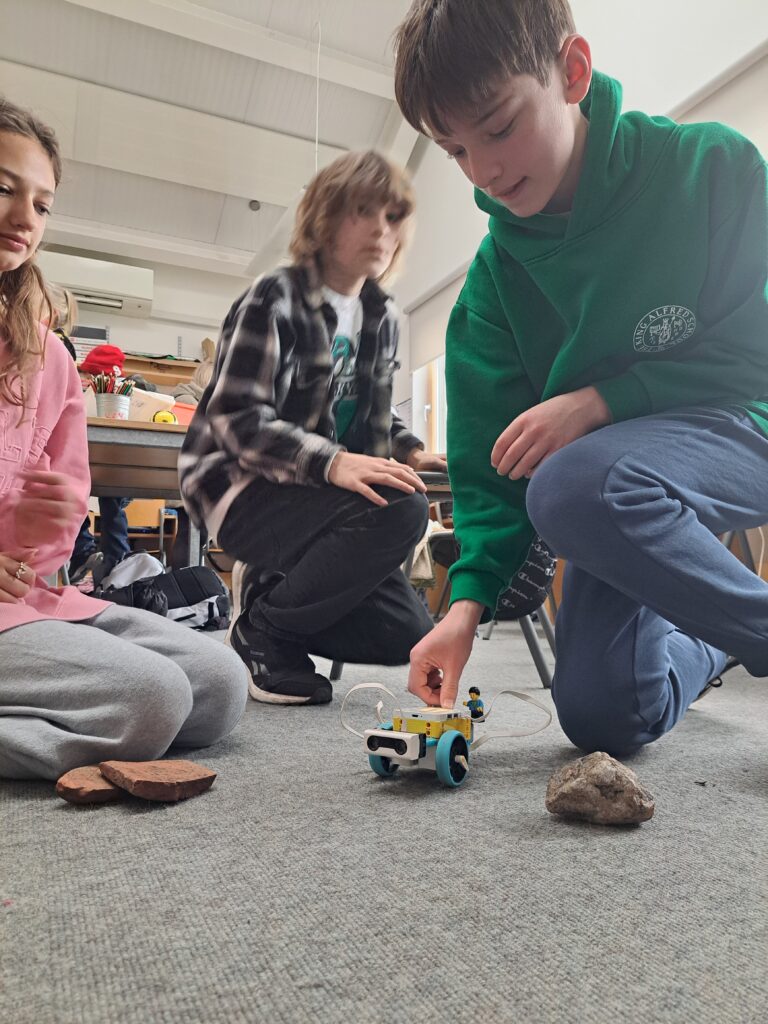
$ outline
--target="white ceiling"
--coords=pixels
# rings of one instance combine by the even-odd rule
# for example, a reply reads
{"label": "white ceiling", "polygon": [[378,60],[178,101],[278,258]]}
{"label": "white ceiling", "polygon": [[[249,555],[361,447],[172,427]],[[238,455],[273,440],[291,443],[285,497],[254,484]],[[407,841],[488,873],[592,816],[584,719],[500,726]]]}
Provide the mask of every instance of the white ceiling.
{"label": "white ceiling", "polygon": [[[407,0],[0,0],[0,92],[35,111],[58,130],[66,167],[46,239],[52,248],[232,275],[246,275],[271,267],[281,252],[301,188],[314,173],[317,51],[320,34],[318,166],[347,149],[376,146],[404,165],[412,154],[417,135],[401,119],[393,100],[391,35],[411,4]],[[768,46],[768,4],[763,0],[733,0],[726,11],[721,0],[610,0],[571,0],[580,30],[591,40],[597,66],[624,80],[626,105],[666,113],[691,107],[693,97],[755,60]],[[247,208],[250,198],[262,202],[257,214]],[[428,191],[439,190],[439,182],[430,181]]]}
{"label": "white ceiling", "polygon": [[[58,131],[66,169],[46,238],[50,246],[243,275],[259,252],[269,264],[276,230],[283,233],[299,191],[314,172],[318,37],[320,41],[319,77],[318,166],[324,165],[344,150],[376,146],[405,164],[417,137],[403,121],[393,102],[391,36],[411,0],[135,0],[0,0],[0,91],[16,102],[31,107]],[[257,214],[248,209],[249,199],[261,200]]]}

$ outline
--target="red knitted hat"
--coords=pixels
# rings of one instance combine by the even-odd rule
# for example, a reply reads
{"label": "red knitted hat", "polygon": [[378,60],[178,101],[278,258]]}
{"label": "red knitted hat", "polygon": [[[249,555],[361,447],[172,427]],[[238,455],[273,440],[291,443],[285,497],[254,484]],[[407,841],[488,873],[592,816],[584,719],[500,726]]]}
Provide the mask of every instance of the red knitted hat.
{"label": "red knitted hat", "polygon": [[125,354],[119,347],[108,344],[96,346],[87,354],[80,367],[81,372],[92,374],[103,373],[121,375],[125,358]]}

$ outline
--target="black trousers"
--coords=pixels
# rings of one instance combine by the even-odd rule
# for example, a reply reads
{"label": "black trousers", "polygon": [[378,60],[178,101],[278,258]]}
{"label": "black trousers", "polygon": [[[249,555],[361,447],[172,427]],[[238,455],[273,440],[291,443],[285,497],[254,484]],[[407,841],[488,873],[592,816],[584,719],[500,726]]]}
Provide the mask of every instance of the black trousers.
{"label": "black trousers", "polygon": [[380,508],[358,494],[340,488],[280,485],[257,479],[234,500],[217,535],[220,546],[231,556],[263,572],[278,571],[286,577],[267,593],[255,596],[259,611],[277,635],[303,642],[309,653],[344,662],[389,665],[407,664],[411,648],[433,627],[431,618],[399,568],[427,528],[428,505],[422,494],[407,494],[391,488],[378,489],[389,503]]}

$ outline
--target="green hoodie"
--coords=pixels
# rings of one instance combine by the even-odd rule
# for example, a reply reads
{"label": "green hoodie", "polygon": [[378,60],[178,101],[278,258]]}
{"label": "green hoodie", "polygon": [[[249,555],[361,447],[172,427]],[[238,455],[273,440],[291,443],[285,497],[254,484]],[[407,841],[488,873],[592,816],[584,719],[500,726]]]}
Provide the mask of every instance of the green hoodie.
{"label": "green hoodie", "polygon": [[616,81],[595,72],[590,93],[581,106],[590,126],[581,177],[570,214],[519,218],[477,189],[476,204],[490,214],[489,233],[481,244],[449,322],[446,347],[449,470],[454,499],[454,521],[462,555],[451,571],[452,600],[473,599],[491,608],[523,562],[534,532],[525,510],[526,482],[500,477],[490,465],[490,452],[501,431],[523,411],[545,400],[594,384],[617,421],[692,405],[743,407],[768,434],[768,182],[766,165],[756,148],[736,132],[720,124],[678,125],[669,119],[633,112],[621,115],[621,88]]}

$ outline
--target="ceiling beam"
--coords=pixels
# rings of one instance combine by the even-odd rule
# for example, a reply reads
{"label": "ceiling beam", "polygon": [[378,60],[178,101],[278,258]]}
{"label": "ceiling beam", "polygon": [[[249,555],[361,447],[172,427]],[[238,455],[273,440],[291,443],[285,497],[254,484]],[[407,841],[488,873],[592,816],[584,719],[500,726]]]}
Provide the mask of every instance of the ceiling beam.
{"label": "ceiling beam", "polygon": [[[315,172],[315,145],[311,141],[145,98],[14,63],[0,60],[0,92],[11,97],[24,97],[24,103],[52,124],[59,137],[63,156],[79,162],[277,205],[287,207]],[[322,168],[347,150],[322,144],[318,148],[318,165]]]}
{"label": "ceiling beam", "polygon": [[233,276],[248,276],[248,265],[252,255],[247,252],[204,243],[183,241],[177,238],[104,225],[99,223],[61,216],[54,216],[46,230],[46,245],[74,249],[86,254],[107,254],[133,260],[171,265]]}
{"label": "ceiling beam", "polygon": [[[186,0],[65,0],[70,4],[133,22],[147,27],[314,77],[316,73],[317,59],[317,41],[301,39],[276,32],[254,23],[205,8]],[[320,76],[323,80],[391,100],[394,96],[392,70],[386,66],[321,47]]]}
{"label": "ceiling beam", "polygon": [[406,167],[411,156],[419,135],[402,116],[397,105],[393,103],[382,130],[377,141],[376,148],[387,154],[391,160],[402,167]]}

